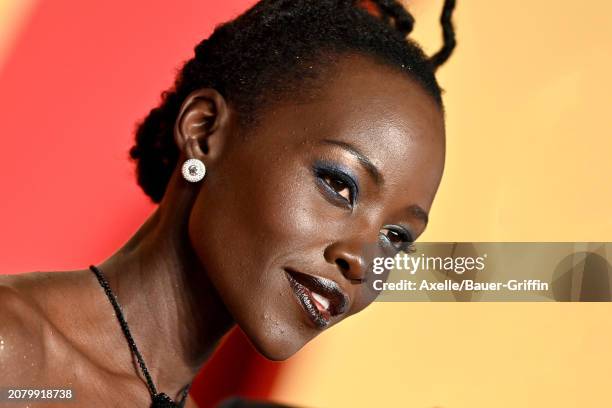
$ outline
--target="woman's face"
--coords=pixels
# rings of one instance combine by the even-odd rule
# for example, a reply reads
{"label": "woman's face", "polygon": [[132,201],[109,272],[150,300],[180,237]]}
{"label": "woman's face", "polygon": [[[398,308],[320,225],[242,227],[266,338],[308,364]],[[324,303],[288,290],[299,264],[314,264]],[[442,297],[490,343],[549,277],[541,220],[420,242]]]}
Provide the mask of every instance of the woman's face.
{"label": "woman's face", "polygon": [[208,170],[189,219],[189,234],[194,248],[226,307],[257,349],[268,358],[276,360],[288,358],[323,330],[364,309],[374,298],[366,276],[369,263],[367,247],[395,245],[404,240],[414,240],[425,230],[427,217],[443,172],[445,149],[443,115],[431,97],[406,75],[362,57],[343,57],[317,98],[305,103],[286,102],[265,111],[257,127],[227,139],[220,155],[207,164]]}

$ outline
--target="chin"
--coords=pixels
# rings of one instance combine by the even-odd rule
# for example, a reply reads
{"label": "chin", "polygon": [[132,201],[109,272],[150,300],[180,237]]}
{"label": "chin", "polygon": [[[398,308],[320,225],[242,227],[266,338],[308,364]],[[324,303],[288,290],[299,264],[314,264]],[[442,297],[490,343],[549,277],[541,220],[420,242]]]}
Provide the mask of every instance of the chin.
{"label": "chin", "polygon": [[293,356],[301,347],[296,349],[285,348],[280,344],[266,344],[256,343],[251,340],[251,342],[260,355],[264,357],[269,360],[276,361],[284,361]]}
{"label": "chin", "polygon": [[288,325],[277,324],[258,321],[260,322],[251,322],[251,324],[237,324],[253,346],[261,355],[270,360],[275,361],[283,361],[289,358],[295,354],[315,336],[302,333],[299,328]]}

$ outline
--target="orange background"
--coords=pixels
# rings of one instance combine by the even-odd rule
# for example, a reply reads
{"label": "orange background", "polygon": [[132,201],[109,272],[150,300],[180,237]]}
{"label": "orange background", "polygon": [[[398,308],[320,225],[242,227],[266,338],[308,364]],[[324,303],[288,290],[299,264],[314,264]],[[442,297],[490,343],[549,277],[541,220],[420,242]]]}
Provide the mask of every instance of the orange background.
{"label": "orange background", "polygon": [[[3,185],[0,218],[0,272],[7,273],[80,268],[106,258],[136,230],[153,209],[136,185],[127,155],[135,123],[157,103],[160,92],[170,85],[180,62],[190,57],[193,46],[212,31],[214,25],[240,14],[252,1],[142,1],[0,0],[0,175]],[[612,4],[594,0],[579,6],[573,2],[548,0],[504,2],[460,1],[455,17],[459,45],[453,58],[440,70],[439,79],[446,92],[448,151],[445,173],[424,241],[610,241],[612,231],[611,122],[608,113],[612,96],[610,51]],[[272,364],[255,355],[240,336],[232,336],[215,362],[203,372],[192,394],[205,407],[230,392],[316,407],[408,406],[413,407],[567,407],[608,406],[611,401],[612,332],[610,304],[513,304],[379,303],[317,338],[286,363]],[[417,21],[415,36],[430,53],[439,46],[440,30],[436,20],[443,1],[408,1]],[[219,359],[229,363],[225,370],[218,368]]]}

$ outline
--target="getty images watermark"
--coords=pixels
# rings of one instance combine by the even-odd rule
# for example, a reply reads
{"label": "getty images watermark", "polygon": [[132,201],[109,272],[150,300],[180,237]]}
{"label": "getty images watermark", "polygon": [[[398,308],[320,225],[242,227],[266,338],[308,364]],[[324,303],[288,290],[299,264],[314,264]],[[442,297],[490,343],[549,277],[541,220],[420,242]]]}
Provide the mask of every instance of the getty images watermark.
{"label": "getty images watermark", "polygon": [[[551,278],[542,279],[540,274],[533,274],[521,266],[519,273],[512,267],[513,263],[507,259],[516,260],[512,250],[508,251],[509,245],[504,243],[501,252],[496,249],[492,260],[487,252],[478,253],[474,244],[469,244],[470,251],[463,250],[460,243],[453,246],[427,246],[425,253],[398,253],[391,257],[380,256],[373,258],[370,270],[372,274],[370,281],[371,289],[380,294],[378,300],[454,300],[441,298],[439,293],[453,294],[456,300],[476,301],[481,300],[542,300],[529,297],[550,297],[551,289]],[[429,299],[415,298],[415,293],[425,294]],[[504,268],[504,263],[511,268]],[[516,292],[523,292],[519,297]],[[488,293],[488,299],[483,293]]]}
{"label": "getty images watermark", "polygon": [[372,280],[372,286],[375,291],[498,291],[502,290],[517,291],[549,291],[549,284],[539,279],[508,279],[504,281],[491,281],[485,282],[468,278],[456,279],[461,275],[472,272],[483,272],[486,268],[487,253],[476,257],[467,256],[447,257],[437,256],[428,256],[424,254],[414,255],[403,253],[399,253],[392,257],[375,257],[373,263],[372,272],[377,276],[393,270],[405,273],[413,277],[420,271],[451,273],[457,275],[440,281],[427,278],[415,279],[403,279],[393,282],[387,282],[381,278]]}
{"label": "getty images watermark", "polygon": [[375,245],[364,249],[372,261],[367,276],[368,287],[377,301],[389,302],[400,301],[459,301],[464,302],[499,301],[590,301],[607,302],[612,301],[612,243],[597,242],[448,242],[444,243],[417,243],[410,253],[387,254],[376,251]]}

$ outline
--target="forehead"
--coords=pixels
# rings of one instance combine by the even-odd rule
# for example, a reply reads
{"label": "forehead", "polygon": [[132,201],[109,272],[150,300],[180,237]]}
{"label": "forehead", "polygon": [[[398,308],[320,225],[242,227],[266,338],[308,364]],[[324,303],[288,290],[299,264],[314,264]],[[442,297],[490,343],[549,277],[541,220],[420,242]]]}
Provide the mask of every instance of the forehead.
{"label": "forehead", "polygon": [[[335,115],[337,119],[344,119],[350,122],[357,120],[359,124],[380,132],[386,128],[395,131],[393,136],[402,133],[410,139],[419,137],[430,138],[444,138],[444,124],[442,112],[433,99],[416,80],[412,79],[408,74],[392,67],[378,63],[369,58],[358,55],[350,55],[342,58],[326,76],[325,86],[319,96],[319,102],[324,105],[327,112]],[[407,142],[398,138],[396,142]]]}
{"label": "forehead", "polygon": [[[387,184],[396,184],[403,193],[421,197],[421,205],[429,209],[442,174],[445,150],[443,114],[433,99],[422,87],[405,73],[359,55],[348,55],[340,58],[334,66],[321,74],[320,85],[307,101],[296,99],[293,104],[290,97],[271,110],[271,116],[264,114],[264,126],[275,135],[277,144],[288,145],[299,143],[300,148],[331,139],[351,144],[367,156],[381,172]],[[277,140],[284,135],[289,136],[289,140]]]}

